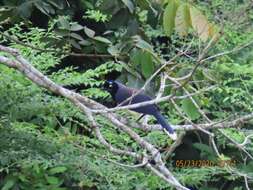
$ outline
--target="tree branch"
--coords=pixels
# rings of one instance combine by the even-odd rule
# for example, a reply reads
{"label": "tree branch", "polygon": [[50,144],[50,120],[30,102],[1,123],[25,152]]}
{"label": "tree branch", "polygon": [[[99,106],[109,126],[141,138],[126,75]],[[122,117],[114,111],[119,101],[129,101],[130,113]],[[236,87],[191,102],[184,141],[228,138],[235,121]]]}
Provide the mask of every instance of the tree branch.
{"label": "tree branch", "polygon": [[[128,151],[124,151],[114,148],[104,139],[99,130],[99,127],[96,122],[93,116],[91,109],[101,109],[105,108],[105,107],[81,95],[64,88],[56,84],[32,66],[28,61],[23,58],[17,50],[0,45],[0,51],[2,51],[11,54],[15,60],[13,60],[4,56],[0,56],[0,62],[10,67],[18,70],[24,74],[28,78],[33,82],[40,86],[45,88],[52,92],[64,97],[68,99],[76,106],[87,116],[93,130],[95,130],[96,135],[102,144],[109,148],[109,150],[115,153],[121,153],[130,155],[134,157],[136,156],[136,154]],[[146,159],[150,156],[155,163],[153,167],[149,164],[144,165],[153,171],[152,167],[155,168],[155,174],[159,176],[177,189],[188,190],[188,188],[182,186],[168,169],[165,165],[161,158],[159,150],[154,146],[145,140],[130,128],[116,118],[113,113],[102,113],[103,116],[107,118],[120,129],[126,133],[136,142],[143,148],[143,151],[148,153],[147,157]]]}

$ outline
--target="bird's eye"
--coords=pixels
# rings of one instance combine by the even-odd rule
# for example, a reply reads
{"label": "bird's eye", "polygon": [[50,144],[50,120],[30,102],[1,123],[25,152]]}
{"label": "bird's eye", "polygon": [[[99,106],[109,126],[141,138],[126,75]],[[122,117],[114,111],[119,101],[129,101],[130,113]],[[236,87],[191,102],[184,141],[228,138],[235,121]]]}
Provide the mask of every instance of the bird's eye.
{"label": "bird's eye", "polygon": [[114,86],[111,84],[110,83],[109,88],[112,88]]}

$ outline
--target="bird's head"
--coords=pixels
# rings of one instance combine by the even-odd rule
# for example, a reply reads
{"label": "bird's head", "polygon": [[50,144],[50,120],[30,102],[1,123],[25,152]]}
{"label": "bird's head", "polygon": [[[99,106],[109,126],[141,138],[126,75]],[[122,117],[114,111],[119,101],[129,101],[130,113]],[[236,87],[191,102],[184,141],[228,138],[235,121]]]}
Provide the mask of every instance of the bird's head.
{"label": "bird's head", "polygon": [[115,95],[115,94],[117,91],[119,87],[117,83],[118,82],[116,82],[112,80],[109,80],[105,81],[104,85],[104,89],[110,93],[111,95]]}

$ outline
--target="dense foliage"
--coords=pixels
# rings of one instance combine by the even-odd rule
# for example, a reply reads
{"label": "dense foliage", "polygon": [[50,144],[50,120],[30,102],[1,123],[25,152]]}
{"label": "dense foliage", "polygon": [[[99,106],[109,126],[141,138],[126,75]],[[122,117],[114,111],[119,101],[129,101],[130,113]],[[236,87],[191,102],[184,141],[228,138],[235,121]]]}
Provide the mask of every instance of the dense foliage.
{"label": "dense foliage", "polygon": [[[76,91],[105,105],[112,106],[109,94],[100,89],[104,80],[118,78],[129,86],[139,88],[164,62],[174,57],[180,52],[190,47],[185,56],[179,56],[174,60],[175,64],[164,68],[165,72],[173,77],[183,77],[196,66],[199,51],[207,46],[210,39],[214,39],[213,45],[206,57],[232,50],[237,47],[236,51],[208,60],[199,66],[192,78],[184,87],[190,94],[200,89],[211,86],[216,87],[202,93],[193,96],[198,105],[194,105],[190,98],[176,100],[175,105],[170,102],[161,103],[160,108],[172,124],[183,124],[188,123],[177,108],[188,118],[195,123],[206,123],[199,110],[199,106],[212,121],[229,120],[253,112],[253,44],[240,49],[238,47],[253,40],[253,17],[252,0],[233,0],[193,1],[189,2],[172,0],[159,1],[145,0],[97,0],[39,0],[35,1],[25,0],[1,0],[0,5],[0,43],[20,50],[24,56],[38,69],[58,84]],[[78,189],[172,189],[169,185],[145,169],[137,168],[129,168],[117,165],[115,161],[128,164],[134,162],[129,157],[115,156],[102,146],[91,131],[86,116],[66,100],[34,85],[20,73],[0,64],[0,186],[3,190],[14,189],[51,189],[55,190]],[[167,165],[184,186],[202,190],[229,189],[238,190],[245,189],[245,175],[249,186],[253,187],[253,160],[230,140],[239,144],[244,142],[246,136],[252,134],[252,121],[239,128],[214,130],[216,144],[221,156],[217,156],[205,134],[199,131],[186,132],[181,145],[177,147],[172,155],[166,156],[166,149],[173,143],[164,133],[155,131],[147,133],[137,130],[145,139],[162,148]],[[103,125],[102,133],[111,144],[120,148],[126,145],[137,151],[141,151],[135,142],[98,115],[96,120]],[[181,160],[207,160],[219,163],[214,166],[188,167],[176,163]],[[148,86],[147,93],[153,96],[158,92],[161,77],[157,76]],[[120,114],[134,121],[138,118],[138,114],[120,110]],[[168,95],[174,92],[173,83],[167,79],[164,95]],[[249,142],[243,148],[253,156],[253,142],[248,138]],[[230,161],[236,164],[222,167],[223,161]],[[184,95],[184,90],[177,90],[176,95]],[[154,123],[151,117],[150,123]]]}

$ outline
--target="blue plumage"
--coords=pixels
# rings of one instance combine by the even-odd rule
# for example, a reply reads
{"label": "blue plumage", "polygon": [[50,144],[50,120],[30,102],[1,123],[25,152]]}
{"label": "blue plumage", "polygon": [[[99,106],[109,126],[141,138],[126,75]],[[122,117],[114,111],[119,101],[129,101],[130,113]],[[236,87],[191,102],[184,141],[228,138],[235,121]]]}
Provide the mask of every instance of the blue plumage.
{"label": "blue plumage", "polygon": [[[149,96],[141,92],[131,98],[132,99],[126,100],[129,98],[139,90],[131,88],[130,88],[116,81],[106,81],[105,86],[106,90],[110,93],[117,104],[126,105],[128,105],[143,102],[152,100],[153,99]],[[152,105],[148,105],[136,108],[130,109],[132,110],[139,113],[150,115],[154,116],[159,124],[171,134],[173,135],[175,132],[165,119],[160,112],[156,104],[150,104]]]}

